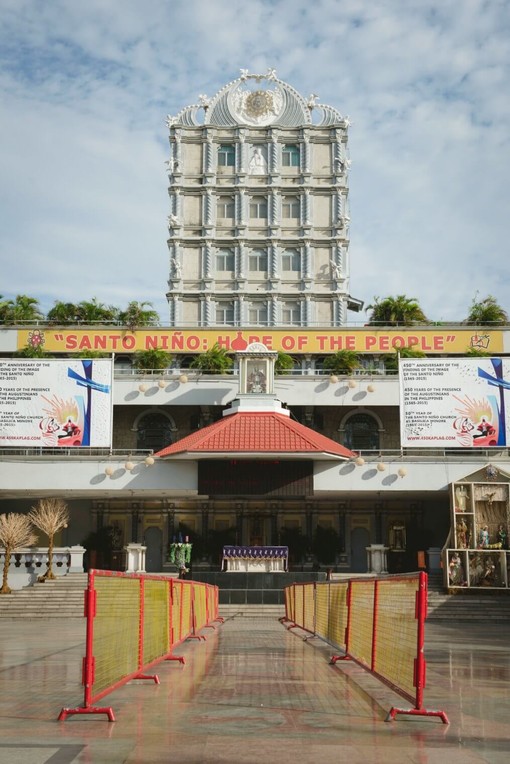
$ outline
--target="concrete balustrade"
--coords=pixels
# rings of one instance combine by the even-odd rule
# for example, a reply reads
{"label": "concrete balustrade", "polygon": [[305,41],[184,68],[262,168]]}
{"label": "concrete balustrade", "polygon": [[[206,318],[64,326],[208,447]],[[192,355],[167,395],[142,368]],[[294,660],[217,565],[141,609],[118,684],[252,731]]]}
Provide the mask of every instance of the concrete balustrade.
{"label": "concrete balustrade", "polygon": [[[46,572],[48,563],[48,547],[43,547],[18,548],[11,557],[8,574],[8,585],[13,590],[18,590],[32,585]],[[86,550],[80,545],[65,547],[54,547],[53,554],[52,572],[59,578],[69,573],[84,572],[83,557]],[[5,557],[5,549],[0,548],[0,572],[3,576]]]}

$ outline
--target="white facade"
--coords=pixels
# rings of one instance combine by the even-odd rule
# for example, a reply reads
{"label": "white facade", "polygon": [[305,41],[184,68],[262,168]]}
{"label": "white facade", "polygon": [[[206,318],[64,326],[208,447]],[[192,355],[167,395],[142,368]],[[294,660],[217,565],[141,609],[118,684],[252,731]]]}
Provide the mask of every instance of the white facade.
{"label": "white facade", "polygon": [[[80,543],[92,532],[109,526],[115,530],[116,552],[132,542],[147,546],[147,570],[162,570],[173,533],[181,528],[203,543],[225,537],[225,543],[287,544],[294,555],[293,540],[305,540],[308,549],[319,529],[336,538],[335,563],[339,570],[366,571],[368,546],[388,547],[389,569],[416,570],[416,550],[441,547],[446,544],[451,525],[450,486],[474,474],[482,482],[489,465],[503,481],[510,472],[508,449],[467,449],[401,448],[398,374],[385,373],[383,356],[399,346],[413,345],[434,356],[461,355],[481,339],[496,357],[510,353],[510,332],[505,326],[472,332],[468,326],[346,328],[346,310],[358,310],[362,304],[349,296],[348,120],[332,107],[319,104],[314,96],[303,97],[269,70],[265,75],[245,72],[210,99],[205,97],[167,121],[170,133],[168,229],[169,233],[168,326],[131,331],[125,327],[36,327],[46,349],[57,357],[79,354],[80,347],[115,354],[112,424],[113,440],[110,448],[5,448],[0,450],[0,512],[25,511],[40,497],[61,496],[69,502],[72,522],[58,541],[63,547]],[[221,340],[231,353],[242,338],[244,344],[260,341],[271,349],[293,354],[295,366],[291,373],[275,377],[274,394],[299,422],[359,453],[357,460],[313,462],[313,488],[305,496],[201,493],[198,460],[156,460],[151,454],[217,420],[238,395],[241,385],[236,366],[230,374],[208,375],[188,369],[190,357]],[[363,367],[348,376],[321,374],[321,359],[339,349],[353,350],[362,357]],[[164,372],[136,372],[131,365],[131,354],[156,347],[167,349],[173,358]],[[6,359],[29,343],[28,327],[0,328],[0,355]],[[405,528],[406,549],[392,549],[393,528]],[[254,475],[264,470],[262,453],[253,460]]]}
{"label": "white facade", "polygon": [[345,324],[347,308],[359,309],[360,302],[349,298],[349,237],[347,120],[334,108],[317,103],[315,97],[304,98],[270,70],[266,75],[244,73],[210,99],[201,96],[199,105],[188,106],[175,117],[169,117],[170,149],[168,164],[170,207],[168,219],[170,264],[168,297],[171,326],[305,326],[320,325],[339,326]]}

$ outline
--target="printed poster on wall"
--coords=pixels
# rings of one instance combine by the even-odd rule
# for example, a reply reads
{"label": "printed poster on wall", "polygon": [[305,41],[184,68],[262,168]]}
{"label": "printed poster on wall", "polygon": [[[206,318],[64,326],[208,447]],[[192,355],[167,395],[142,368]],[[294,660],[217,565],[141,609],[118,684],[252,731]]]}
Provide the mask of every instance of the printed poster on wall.
{"label": "printed poster on wall", "polygon": [[111,416],[113,400],[112,395],[113,363],[111,359],[68,359],[64,360],[18,359],[0,360],[0,446],[22,447],[26,446],[53,447],[110,447],[112,436]]}
{"label": "printed poster on wall", "polygon": [[463,359],[401,359],[399,363],[401,446],[481,448],[504,447],[510,442],[510,425],[507,409],[510,404],[510,359],[474,357]]}

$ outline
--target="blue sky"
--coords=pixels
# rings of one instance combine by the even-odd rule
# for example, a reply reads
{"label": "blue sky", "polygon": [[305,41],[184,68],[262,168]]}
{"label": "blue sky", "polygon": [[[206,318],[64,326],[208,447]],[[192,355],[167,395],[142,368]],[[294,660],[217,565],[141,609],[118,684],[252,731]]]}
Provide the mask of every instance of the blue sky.
{"label": "blue sky", "polygon": [[[168,193],[164,161],[167,157],[166,114],[175,114],[203,93],[211,96],[245,67],[254,73],[274,66],[278,76],[305,95],[315,93],[350,119],[351,294],[369,304],[375,296],[403,294],[418,298],[430,320],[463,320],[474,297],[492,294],[510,312],[510,273],[507,224],[510,206],[510,1],[502,0],[443,0],[434,4],[415,0],[148,0],[44,0],[3,0],[0,10],[0,141],[1,267],[0,294],[10,297],[20,293],[37,297],[46,312],[56,300],[75,301],[93,298],[123,308],[132,299],[151,301],[166,322],[167,236]],[[353,324],[366,317],[349,314]]]}

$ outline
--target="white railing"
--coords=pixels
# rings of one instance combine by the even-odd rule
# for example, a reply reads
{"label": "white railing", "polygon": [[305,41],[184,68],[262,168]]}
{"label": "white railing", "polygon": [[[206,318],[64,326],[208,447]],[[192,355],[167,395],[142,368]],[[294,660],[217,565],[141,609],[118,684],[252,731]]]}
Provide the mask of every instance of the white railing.
{"label": "white railing", "polygon": [[[8,574],[8,584],[11,589],[18,590],[34,584],[38,578],[46,573],[48,565],[48,548],[37,547],[19,548],[11,556]],[[84,572],[83,557],[86,550],[80,545],[65,547],[55,547],[53,551],[53,558],[52,571],[58,578],[74,572]],[[5,549],[0,548],[0,574],[3,575],[5,559]]]}

